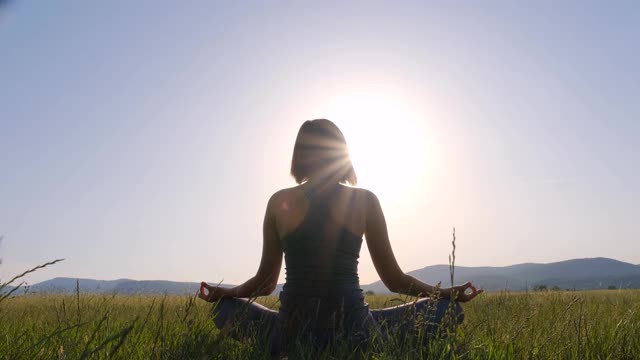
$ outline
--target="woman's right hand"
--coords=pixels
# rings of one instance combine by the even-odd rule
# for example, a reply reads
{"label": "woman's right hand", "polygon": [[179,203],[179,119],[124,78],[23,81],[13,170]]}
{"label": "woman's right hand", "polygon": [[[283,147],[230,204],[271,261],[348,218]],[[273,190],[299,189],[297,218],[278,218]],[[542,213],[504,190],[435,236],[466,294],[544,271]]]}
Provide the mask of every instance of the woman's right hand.
{"label": "woman's right hand", "polygon": [[[483,289],[477,290],[470,281],[465,283],[465,284],[457,286],[450,288],[450,298],[456,301],[461,302],[466,302],[470,301],[483,292]],[[470,292],[466,291],[470,289]]]}

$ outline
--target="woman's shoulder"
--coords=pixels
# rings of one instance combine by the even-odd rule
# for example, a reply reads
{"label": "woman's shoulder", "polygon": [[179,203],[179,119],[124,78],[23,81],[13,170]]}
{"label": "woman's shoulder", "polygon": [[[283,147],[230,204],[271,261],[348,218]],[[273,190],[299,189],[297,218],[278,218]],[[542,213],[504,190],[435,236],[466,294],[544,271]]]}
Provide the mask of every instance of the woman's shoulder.
{"label": "woman's shoulder", "polygon": [[295,208],[299,207],[301,203],[305,201],[305,197],[304,192],[301,187],[301,185],[295,186],[281,189],[273,193],[269,199],[268,206],[276,206],[276,208]]}
{"label": "woman's shoulder", "polygon": [[357,187],[344,185],[341,185],[341,189],[351,195],[360,199],[366,199],[372,196],[375,196],[372,191],[369,190],[361,187]]}
{"label": "woman's shoulder", "polygon": [[278,190],[271,195],[270,200],[270,201],[285,198],[290,198],[291,196],[295,196],[301,194],[300,185],[299,185],[297,186],[296,186],[285,188]]}
{"label": "woman's shoulder", "polygon": [[[341,192],[359,202],[369,203],[371,201],[377,201],[376,195],[370,190],[363,188],[344,185],[340,185]],[[280,202],[283,200],[291,200],[305,195],[303,184],[291,187],[285,188],[278,190],[271,195],[269,202]]]}

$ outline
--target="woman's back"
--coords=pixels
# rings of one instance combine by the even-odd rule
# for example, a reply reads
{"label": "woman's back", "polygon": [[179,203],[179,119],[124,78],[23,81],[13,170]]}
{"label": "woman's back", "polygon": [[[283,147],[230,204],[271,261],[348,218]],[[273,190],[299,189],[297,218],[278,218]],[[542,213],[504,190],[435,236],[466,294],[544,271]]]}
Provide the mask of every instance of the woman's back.
{"label": "woman's back", "polygon": [[[355,191],[337,184],[323,192],[317,192],[311,188],[301,189],[308,204],[299,224],[287,232],[281,239],[283,251],[285,256],[286,274],[286,281],[283,292],[289,295],[316,297],[331,297],[360,290],[357,271],[358,261],[362,240],[362,233],[356,233],[353,229],[358,225],[353,223],[355,217],[351,218],[351,223],[344,218],[345,214],[357,214],[358,210],[354,197]],[[340,211],[342,219],[335,215],[339,207],[344,207],[344,211]],[[350,198],[345,204],[340,203],[342,198]]]}
{"label": "woman's back", "polygon": [[351,232],[361,238],[365,231],[365,216],[366,198],[370,192],[363,189],[336,184],[323,186],[306,184],[278,191],[273,197],[274,205],[271,209],[275,217],[275,225],[281,242],[304,221],[314,200],[326,201],[328,208],[327,219]]}
{"label": "woman's back", "polygon": [[301,327],[309,329],[317,336],[326,335],[327,330],[335,331],[339,330],[336,325],[344,322],[345,318],[358,318],[346,322],[350,324],[360,324],[369,313],[360,287],[357,269],[364,228],[364,210],[362,206],[362,190],[335,184],[320,190],[305,185],[283,191],[280,209],[281,213],[276,215],[276,223],[280,223],[284,233],[281,237],[282,248],[285,256],[286,282],[280,295],[282,319],[282,325],[288,328],[287,333],[298,333]]}

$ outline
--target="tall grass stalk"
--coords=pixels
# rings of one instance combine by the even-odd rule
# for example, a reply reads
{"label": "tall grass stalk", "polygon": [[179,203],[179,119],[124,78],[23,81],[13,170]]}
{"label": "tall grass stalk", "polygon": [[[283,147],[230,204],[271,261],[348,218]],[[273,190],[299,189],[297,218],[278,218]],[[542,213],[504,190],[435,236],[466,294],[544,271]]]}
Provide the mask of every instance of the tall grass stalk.
{"label": "tall grass stalk", "polygon": [[65,259],[57,259],[52,261],[42,264],[28,270],[27,270],[20,274],[15,276],[7,282],[3,283],[0,283],[0,302],[6,299],[23,286],[24,282],[19,283],[18,285],[13,287],[6,293],[2,295],[2,291],[10,285],[29,274],[62,261]]}

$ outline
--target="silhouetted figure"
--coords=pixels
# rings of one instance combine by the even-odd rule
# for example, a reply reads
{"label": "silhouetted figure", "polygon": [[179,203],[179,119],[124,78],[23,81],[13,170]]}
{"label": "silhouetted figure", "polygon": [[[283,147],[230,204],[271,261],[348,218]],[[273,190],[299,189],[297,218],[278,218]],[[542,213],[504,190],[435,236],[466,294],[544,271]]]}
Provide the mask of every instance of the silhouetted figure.
{"label": "silhouetted figure", "polygon": [[[449,300],[455,294],[457,302],[469,301],[483,290],[478,291],[469,283],[451,288],[438,288],[421,282],[403,272],[397,263],[390,244],[384,215],[377,197],[371,191],[343,185],[357,185],[357,179],[343,134],[330,120],[318,119],[304,122],[299,131],[293,153],[291,174],[299,185],[276,192],[269,200],[264,218],[262,258],[256,275],[236,288],[221,288],[202,283],[200,297],[210,302],[219,301],[213,310],[215,324],[222,329],[227,329],[237,338],[243,337],[241,332],[250,329],[260,332],[261,336],[269,336],[272,352],[276,354],[286,352],[297,343],[309,344],[319,350],[338,339],[354,346],[365,346],[375,332],[382,338],[393,335],[405,336],[412,331],[435,332],[449,308],[452,321],[460,323],[464,317],[460,305]],[[391,291],[425,298],[413,303],[381,310],[369,310],[360,287],[357,267],[363,234],[375,267],[381,279]],[[286,268],[286,281],[279,297],[281,305],[279,311],[274,311],[246,299],[270,294],[275,290],[284,254]],[[431,299],[437,293],[438,301]]]}

